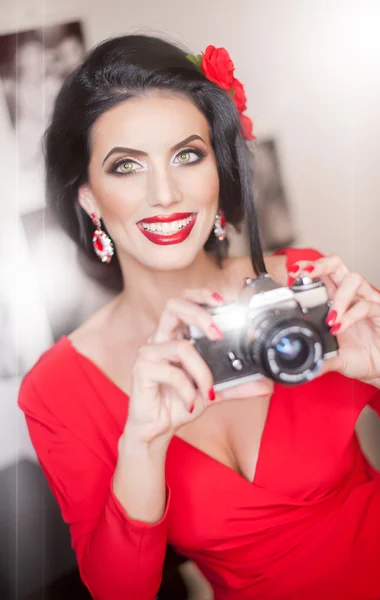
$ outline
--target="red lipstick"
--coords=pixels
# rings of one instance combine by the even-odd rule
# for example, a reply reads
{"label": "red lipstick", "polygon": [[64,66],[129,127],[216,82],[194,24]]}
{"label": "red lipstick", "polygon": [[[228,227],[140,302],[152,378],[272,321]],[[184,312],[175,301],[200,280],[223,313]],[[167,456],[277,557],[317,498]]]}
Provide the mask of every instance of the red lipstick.
{"label": "red lipstick", "polygon": [[171,222],[184,219],[191,217],[194,214],[190,212],[186,212],[188,213],[173,213],[169,215],[157,215],[153,217],[147,218],[140,221],[137,223],[144,223],[142,222],[148,223]]}
{"label": "red lipstick", "polygon": [[[173,213],[169,215],[158,215],[144,219],[138,222],[137,225],[139,229],[147,239],[156,244],[161,245],[168,245],[181,243],[189,236],[196,220],[197,214],[195,213]],[[187,220],[189,221],[185,224],[175,222]],[[148,229],[145,225],[153,225]]]}

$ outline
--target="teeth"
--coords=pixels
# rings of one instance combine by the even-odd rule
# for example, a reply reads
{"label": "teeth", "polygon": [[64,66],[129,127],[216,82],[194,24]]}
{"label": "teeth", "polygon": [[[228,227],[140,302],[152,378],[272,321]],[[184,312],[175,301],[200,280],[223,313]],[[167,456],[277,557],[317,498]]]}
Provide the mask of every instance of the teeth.
{"label": "teeth", "polygon": [[155,223],[151,223],[151,224],[143,222],[142,225],[145,230],[153,232],[157,231],[157,232],[166,234],[170,235],[180,230],[191,222],[193,218],[192,216],[188,217],[188,218],[175,221],[171,222]]}

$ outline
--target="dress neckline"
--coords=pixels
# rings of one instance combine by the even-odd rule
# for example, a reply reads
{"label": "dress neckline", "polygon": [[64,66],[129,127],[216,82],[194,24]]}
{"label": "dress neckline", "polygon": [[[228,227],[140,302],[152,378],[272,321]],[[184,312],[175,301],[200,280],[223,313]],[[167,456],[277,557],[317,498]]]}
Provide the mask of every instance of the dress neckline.
{"label": "dress neckline", "polygon": [[[275,385],[275,390],[270,400],[266,418],[260,441],[255,471],[252,481],[248,480],[234,469],[198,448],[175,434],[173,437],[174,443],[179,443],[189,448],[191,452],[195,452],[203,456],[205,460],[209,461],[221,468],[226,469],[239,479],[250,486],[259,486],[258,482],[259,476],[263,470],[263,464],[265,457],[265,448],[268,443],[268,431],[270,428],[270,423],[273,419],[273,411],[276,387]],[[85,361],[107,384],[113,388],[128,401],[130,396],[108,376],[93,360],[78,350],[72,341],[68,336],[64,335],[60,338],[58,343],[63,343],[72,353],[77,359]]]}

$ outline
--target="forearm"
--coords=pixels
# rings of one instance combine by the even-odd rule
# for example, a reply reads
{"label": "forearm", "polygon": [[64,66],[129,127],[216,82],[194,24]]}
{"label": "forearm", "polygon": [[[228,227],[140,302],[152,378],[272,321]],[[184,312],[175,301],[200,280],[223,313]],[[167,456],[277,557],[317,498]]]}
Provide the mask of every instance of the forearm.
{"label": "forearm", "polygon": [[153,600],[156,596],[160,586],[166,550],[168,521],[165,512],[162,519],[154,524],[144,523],[140,521],[129,519],[124,508],[116,497],[111,486],[103,512],[94,530],[88,535],[80,537],[75,546],[80,573],[93,598],[97,600],[125,600],[125,598],[135,598],[141,600]]}
{"label": "forearm", "polygon": [[376,378],[370,379],[364,379],[362,380],[363,382],[372,386],[380,390],[380,377]]}
{"label": "forearm", "polygon": [[141,444],[132,433],[125,432],[119,441],[117,466],[110,484],[110,490],[101,518],[89,539],[82,539],[77,549],[81,575],[96,600],[121,600],[126,597],[153,600],[159,588],[166,549],[167,536],[165,466],[167,444]]}
{"label": "forearm", "polygon": [[165,511],[166,501],[165,464],[168,441],[159,439],[148,444],[140,441],[138,434],[131,428],[127,428],[119,441],[117,466],[113,478],[113,490],[116,497],[123,507],[129,518],[150,524],[155,523],[161,519]]}

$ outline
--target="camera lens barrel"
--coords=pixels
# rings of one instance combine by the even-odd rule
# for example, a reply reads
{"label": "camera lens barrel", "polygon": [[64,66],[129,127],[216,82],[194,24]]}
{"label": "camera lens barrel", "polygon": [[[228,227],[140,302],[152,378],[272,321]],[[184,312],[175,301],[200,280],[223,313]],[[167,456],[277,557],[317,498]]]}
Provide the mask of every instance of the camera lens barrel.
{"label": "camera lens barrel", "polygon": [[265,376],[282,383],[295,384],[303,383],[312,379],[321,366],[324,353],[322,338],[314,325],[304,320],[296,318],[266,318],[250,337],[248,352],[256,365]]}

